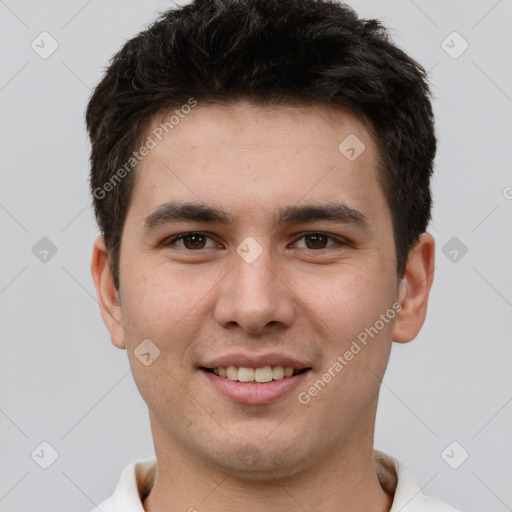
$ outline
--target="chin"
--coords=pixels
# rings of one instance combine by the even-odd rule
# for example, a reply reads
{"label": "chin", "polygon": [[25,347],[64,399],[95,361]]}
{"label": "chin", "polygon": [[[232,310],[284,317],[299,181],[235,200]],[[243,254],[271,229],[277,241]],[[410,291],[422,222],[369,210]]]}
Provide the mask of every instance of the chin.
{"label": "chin", "polygon": [[[305,443],[298,440],[294,442],[292,438],[270,440],[263,435],[256,436],[251,439],[246,436],[237,439],[236,437],[231,438],[223,448],[218,443],[219,449],[213,453],[209,450],[202,453],[202,458],[209,459],[215,467],[238,479],[257,480],[265,482],[294,476],[306,467],[308,461],[311,461],[311,453],[308,457]],[[207,446],[201,447],[205,450],[211,448],[211,443]]]}
{"label": "chin", "polygon": [[243,480],[257,481],[266,482],[290,478],[294,476],[301,471],[303,465],[298,463],[296,453],[293,457],[289,454],[270,453],[267,451],[258,460],[254,460],[249,463],[240,460],[237,453],[226,454],[225,457],[218,457],[216,461],[216,467],[233,477]]}

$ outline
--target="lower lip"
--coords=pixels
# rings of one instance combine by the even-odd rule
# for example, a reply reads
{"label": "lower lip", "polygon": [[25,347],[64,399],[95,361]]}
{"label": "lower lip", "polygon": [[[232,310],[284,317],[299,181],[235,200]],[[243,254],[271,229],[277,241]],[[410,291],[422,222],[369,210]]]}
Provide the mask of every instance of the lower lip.
{"label": "lower lip", "polygon": [[204,370],[199,371],[223,394],[236,403],[248,405],[258,405],[276,402],[284,397],[299,386],[309,372],[308,370],[294,376],[272,381],[267,383],[245,383],[237,381],[233,381],[227,378],[218,376]]}

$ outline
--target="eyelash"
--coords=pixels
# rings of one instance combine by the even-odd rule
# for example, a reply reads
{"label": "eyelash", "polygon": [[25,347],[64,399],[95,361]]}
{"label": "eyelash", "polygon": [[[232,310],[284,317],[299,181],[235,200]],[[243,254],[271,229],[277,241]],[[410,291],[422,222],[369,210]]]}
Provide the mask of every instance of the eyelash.
{"label": "eyelash", "polygon": [[[327,249],[336,245],[342,246],[343,245],[349,245],[349,242],[339,237],[335,237],[324,232],[314,231],[308,232],[302,234],[296,241],[300,240],[308,236],[317,235],[321,235],[327,237],[327,238],[336,242],[337,243],[323,248],[317,249],[308,249],[314,251],[318,251]],[[176,236],[169,240],[164,242],[164,246],[169,246],[173,245],[177,242],[192,235],[200,235],[207,238],[211,238],[210,236],[204,233],[200,232],[187,232]],[[194,250],[183,247],[181,248],[191,252],[198,252],[205,249],[200,249]]]}

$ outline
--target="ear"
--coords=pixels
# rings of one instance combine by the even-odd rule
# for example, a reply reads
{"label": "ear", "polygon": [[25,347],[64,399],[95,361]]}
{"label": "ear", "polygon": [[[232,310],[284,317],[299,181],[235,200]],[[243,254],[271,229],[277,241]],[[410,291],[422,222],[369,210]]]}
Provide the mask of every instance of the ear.
{"label": "ear", "polygon": [[404,276],[399,286],[399,301],[402,306],[396,317],[393,340],[399,343],[406,343],[411,341],[416,337],[422,326],[426,316],[428,299],[434,276],[435,246],[435,239],[428,233],[423,233],[409,254]]}
{"label": "ear", "polygon": [[122,323],[122,314],[119,294],[114,285],[113,278],[108,263],[108,255],[106,246],[103,237],[99,236],[94,243],[91,266],[91,271],[94,282],[103,320],[110,333],[112,343],[119,348],[126,348],[123,328]]}

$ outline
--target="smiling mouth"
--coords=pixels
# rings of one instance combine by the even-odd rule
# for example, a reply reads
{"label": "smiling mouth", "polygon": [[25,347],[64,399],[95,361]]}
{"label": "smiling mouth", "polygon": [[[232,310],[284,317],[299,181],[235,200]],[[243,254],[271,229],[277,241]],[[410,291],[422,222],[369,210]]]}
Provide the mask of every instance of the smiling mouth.
{"label": "smiling mouth", "polygon": [[311,368],[296,369],[292,367],[274,366],[266,366],[257,368],[239,367],[231,365],[226,367],[207,368],[201,367],[202,370],[213,374],[221,378],[246,383],[262,384],[285,379],[296,376],[309,370]]}

